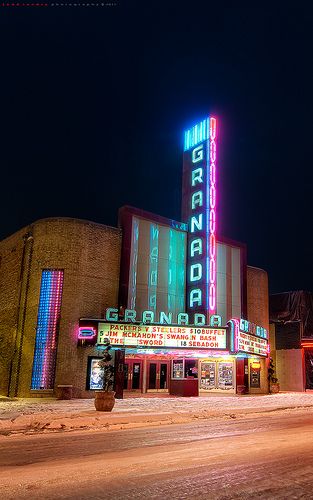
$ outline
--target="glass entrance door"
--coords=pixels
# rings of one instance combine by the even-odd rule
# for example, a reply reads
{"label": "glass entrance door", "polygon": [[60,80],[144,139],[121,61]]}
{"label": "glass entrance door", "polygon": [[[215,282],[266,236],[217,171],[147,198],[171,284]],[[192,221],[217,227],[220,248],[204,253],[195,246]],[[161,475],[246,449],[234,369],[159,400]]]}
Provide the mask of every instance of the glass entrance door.
{"label": "glass entrance door", "polygon": [[142,391],[142,360],[130,360],[126,359],[124,366],[124,390],[137,391]]}
{"label": "glass entrance door", "polygon": [[166,392],[168,391],[169,367],[169,361],[148,361],[147,370],[147,391]]}

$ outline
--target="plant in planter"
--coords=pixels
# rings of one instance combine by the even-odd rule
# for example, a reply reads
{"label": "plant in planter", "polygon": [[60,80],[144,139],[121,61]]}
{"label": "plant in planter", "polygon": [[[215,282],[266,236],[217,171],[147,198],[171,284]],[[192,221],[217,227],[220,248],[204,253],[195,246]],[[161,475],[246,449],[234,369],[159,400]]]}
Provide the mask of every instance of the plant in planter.
{"label": "plant in planter", "polygon": [[97,411],[112,411],[115,403],[115,392],[113,391],[114,375],[114,367],[111,363],[112,359],[112,356],[109,351],[111,347],[109,340],[104,350],[102,359],[98,363],[101,368],[103,368],[103,389],[95,391],[95,406]]}
{"label": "plant in planter", "polygon": [[276,377],[275,376],[275,368],[274,363],[272,358],[270,358],[270,360],[268,370],[269,393],[277,393],[280,391],[280,387],[278,382],[278,378]]}

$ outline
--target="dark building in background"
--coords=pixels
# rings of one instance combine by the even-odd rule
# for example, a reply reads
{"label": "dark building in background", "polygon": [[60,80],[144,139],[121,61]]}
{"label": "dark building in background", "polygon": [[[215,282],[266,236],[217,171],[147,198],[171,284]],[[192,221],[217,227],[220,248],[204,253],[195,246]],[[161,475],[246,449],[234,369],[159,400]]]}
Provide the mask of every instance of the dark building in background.
{"label": "dark building in background", "polygon": [[305,291],[294,291],[270,295],[270,339],[272,355],[276,364],[276,370],[280,385],[281,390],[290,391],[298,391],[313,390],[313,293]]}

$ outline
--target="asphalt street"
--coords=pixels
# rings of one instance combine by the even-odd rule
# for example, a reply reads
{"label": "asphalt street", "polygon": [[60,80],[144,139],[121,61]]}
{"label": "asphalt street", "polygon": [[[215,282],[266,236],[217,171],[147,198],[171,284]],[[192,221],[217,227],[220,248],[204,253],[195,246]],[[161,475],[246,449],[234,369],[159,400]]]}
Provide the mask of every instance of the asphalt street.
{"label": "asphalt street", "polygon": [[209,420],[177,425],[116,431],[90,431],[24,435],[0,436],[0,479],[2,499],[135,499],[148,498],[243,499],[260,498],[277,499],[302,498],[313,499],[313,413],[312,408],[276,411],[272,413],[234,418],[230,415]]}

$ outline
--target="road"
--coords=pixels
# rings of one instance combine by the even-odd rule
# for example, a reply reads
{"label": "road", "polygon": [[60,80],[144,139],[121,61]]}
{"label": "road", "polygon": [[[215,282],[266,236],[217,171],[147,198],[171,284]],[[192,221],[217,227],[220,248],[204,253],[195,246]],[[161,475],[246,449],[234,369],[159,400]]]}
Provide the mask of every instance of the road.
{"label": "road", "polygon": [[253,498],[278,499],[313,498],[313,409],[302,409],[276,412],[240,418],[227,417],[187,424],[107,432],[84,431],[35,435],[0,436],[0,500],[15,499],[183,499],[249,499]]}

